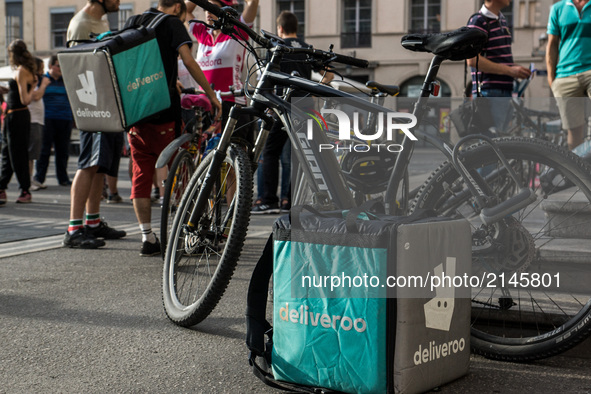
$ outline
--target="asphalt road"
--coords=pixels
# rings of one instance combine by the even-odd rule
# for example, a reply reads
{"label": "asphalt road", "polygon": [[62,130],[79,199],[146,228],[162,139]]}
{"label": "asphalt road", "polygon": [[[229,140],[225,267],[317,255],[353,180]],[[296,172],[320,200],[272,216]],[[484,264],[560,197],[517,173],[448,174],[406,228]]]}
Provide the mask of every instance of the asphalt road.
{"label": "asphalt road", "polygon": [[[32,194],[36,204],[18,206],[11,202],[0,210],[0,265],[0,393],[65,392],[139,392],[270,393],[276,391],[267,387],[252,374],[247,362],[244,316],[246,290],[250,276],[275,216],[255,217],[239,266],[220,304],[208,319],[191,329],[177,327],[166,319],[161,300],[162,261],[158,257],[144,258],[139,256],[140,237],[130,203],[103,206],[103,214],[112,226],[130,230],[127,238],[109,242],[104,249],[89,251],[59,248],[59,244],[67,223],[68,193],[50,180],[50,189]],[[472,356],[469,375],[440,388],[443,393],[591,393],[591,344],[589,340],[567,354],[528,364],[503,363]],[[125,198],[129,183],[122,171],[120,187]],[[16,186],[13,182],[9,194],[10,202]],[[432,158],[434,153],[422,152],[425,158]]]}

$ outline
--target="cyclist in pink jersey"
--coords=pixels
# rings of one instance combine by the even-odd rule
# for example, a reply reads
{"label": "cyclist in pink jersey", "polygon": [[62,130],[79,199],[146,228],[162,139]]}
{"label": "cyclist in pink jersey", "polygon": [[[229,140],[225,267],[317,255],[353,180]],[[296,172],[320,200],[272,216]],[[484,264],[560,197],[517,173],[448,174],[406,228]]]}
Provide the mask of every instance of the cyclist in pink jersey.
{"label": "cyclist in pink jersey", "polygon": [[[191,23],[189,29],[200,45],[197,54],[197,61],[210,84],[212,84],[215,90],[228,91],[232,85],[236,89],[243,88],[242,75],[246,50],[241,44],[219,30],[210,29],[199,23]],[[241,21],[252,27],[257,12],[259,0],[245,0],[244,9],[241,16]],[[230,6],[237,4],[235,0],[208,0],[219,7]],[[245,97],[237,97],[230,96],[223,100],[240,104],[246,104]],[[190,1],[186,1],[189,18],[194,19],[193,12],[196,5]],[[217,20],[216,16],[206,11],[205,15],[206,23],[211,24]],[[246,41],[248,37],[245,32],[238,31],[237,37],[241,38]]]}

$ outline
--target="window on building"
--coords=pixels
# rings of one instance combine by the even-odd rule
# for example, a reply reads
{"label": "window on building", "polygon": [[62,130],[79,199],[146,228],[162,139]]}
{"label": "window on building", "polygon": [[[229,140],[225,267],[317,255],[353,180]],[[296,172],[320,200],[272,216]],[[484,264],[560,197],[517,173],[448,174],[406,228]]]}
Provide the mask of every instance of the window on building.
{"label": "window on building", "polygon": [[75,12],[75,8],[59,8],[50,10],[51,18],[51,45],[52,49],[61,48],[65,48],[67,45],[67,30],[70,20],[74,16]]}
{"label": "window on building", "polygon": [[22,1],[20,2],[6,1],[6,39],[7,45],[14,40],[23,37],[22,25],[23,13]]}
{"label": "window on building", "polygon": [[133,15],[133,4],[120,4],[119,11],[116,13],[111,13],[107,14],[110,28],[111,31],[117,31],[122,29],[126,21],[129,17]]}
{"label": "window on building", "polygon": [[294,13],[298,20],[298,30],[297,34],[298,38],[303,40],[305,35],[305,0],[277,0],[277,6],[278,14],[283,11],[288,11]]}
{"label": "window on building", "polygon": [[367,47],[371,47],[371,0],[343,0],[343,28],[341,34],[341,48]]}
{"label": "window on building", "polygon": [[410,5],[410,27],[409,31],[412,33],[436,33],[441,31],[441,0],[411,0]]}

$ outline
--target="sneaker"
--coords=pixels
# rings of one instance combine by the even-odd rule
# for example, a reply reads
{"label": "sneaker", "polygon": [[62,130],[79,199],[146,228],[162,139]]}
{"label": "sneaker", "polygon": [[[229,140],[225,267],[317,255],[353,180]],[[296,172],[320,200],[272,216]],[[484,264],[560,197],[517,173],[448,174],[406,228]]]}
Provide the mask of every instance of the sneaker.
{"label": "sneaker", "polygon": [[156,236],[156,242],[154,243],[148,242],[150,241],[145,241],[142,243],[142,247],[140,251],[140,256],[151,256],[160,255],[161,253],[161,247],[160,242]]}
{"label": "sneaker", "polygon": [[2,205],[6,204],[7,200],[7,196],[5,190],[0,190],[0,205]]}
{"label": "sneaker", "polygon": [[158,204],[161,206],[163,205],[163,201],[164,197],[162,195],[160,198],[159,196],[159,200]]}
{"label": "sneaker", "polygon": [[69,180],[63,182],[59,182],[59,185],[62,186],[68,187],[72,185],[72,182]]}
{"label": "sneaker", "polygon": [[280,213],[280,209],[277,203],[273,203],[275,204],[260,204],[252,208],[251,213],[254,214],[276,214]]}
{"label": "sneaker", "polygon": [[108,196],[107,203],[109,204],[120,203],[124,200],[118,195],[118,193],[111,195]]}
{"label": "sneaker", "polygon": [[41,183],[34,179],[31,181],[31,185],[30,190],[32,191],[36,191],[44,189],[48,188],[47,187],[44,183]]}
{"label": "sneaker", "polygon": [[291,204],[288,199],[283,199],[281,202],[280,208],[280,212],[282,213],[286,213],[290,211],[291,205]]}
{"label": "sneaker", "polygon": [[80,228],[72,234],[66,231],[64,239],[62,243],[63,247],[86,249],[95,249],[104,246],[105,242],[102,240],[98,239],[92,235],[87,233],[86,228]]}
{"label": "sneaker", "polygon": [[22,191],[20,196],[17,198],[16,203],[31,203],[32,201],[32,196],[29,192],[25,191]]}
{"label": "sneaker", "polygon": [[100,224],[96,227],[85,226],[87,233],[97,238],[112,239],[118,239],[126,236],[126,232],[122,230],[117,230],[110,227],[108,225],[105,221],[101,220]]}

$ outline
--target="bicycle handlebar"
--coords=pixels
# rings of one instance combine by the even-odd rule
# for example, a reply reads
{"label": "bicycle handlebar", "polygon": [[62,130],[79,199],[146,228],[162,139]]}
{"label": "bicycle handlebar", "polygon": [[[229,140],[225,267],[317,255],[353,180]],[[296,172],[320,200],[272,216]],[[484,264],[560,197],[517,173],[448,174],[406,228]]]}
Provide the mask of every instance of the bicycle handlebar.
{"label": "bicycle handlebar", "polygon": [[361,68],[366,68],[369,66],[369,62],[367,60],[361,59],[326,51],[310,48],[295,48],[282,45],[279,45],[275,48],[280,48],[285,53],[290,53],[294,54],[298,53],[305,54],[309,55],[315,58],[327,61],[334,61],[343,64]]}
{"label": "bicycle handlebar", "polygon": [[[235,19],[228,11],[223,8],[221,8],[216,5],[211,3],[207,0],[189,0],[193,3],[211,13],[217,17],[223,22],[229,22],[233,25],[245,31],[248,35],[251,38],[257,43],[266,48],[270,48],[271,44],[270,40],[260,36],[255,32],[248,26],[240,21]],[[234,11],[231,7],[230,9]]]}
{"label": "bicycle handlebar", "polygon": [[339,54],[330,51],[326,51],[310,48],[294,48],[281,45],[275,45],[274,41],[266,38],[258,34],[248,26],[235,18],[230,11],[235,9],[225,7],[221,8],[216,5],[211,3],[207,0],[189,0],[193,3],[218,17],[218,20],[221,25],[230,24],[235,26],[242,30],[258,44],[267,49],[280,48],[285,53],[302,53],[323,61],[336,62],[343,64],[361,68],[368,68],[369,61]]}

